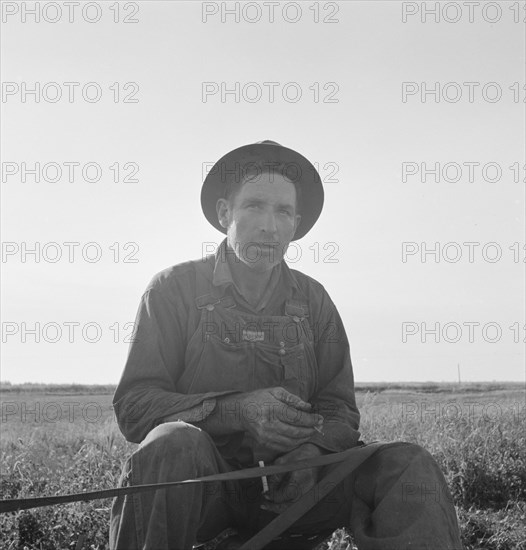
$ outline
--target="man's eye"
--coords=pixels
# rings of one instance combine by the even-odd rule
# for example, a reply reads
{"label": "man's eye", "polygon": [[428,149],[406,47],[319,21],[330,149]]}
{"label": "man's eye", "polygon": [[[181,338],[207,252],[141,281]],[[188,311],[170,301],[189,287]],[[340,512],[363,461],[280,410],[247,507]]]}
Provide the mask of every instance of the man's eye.
{"label": "man's eye", "polygon": [[290,210],[286,209],[282,209],[281,208],[280,213],[284,214],[289,215],[291,214]]}

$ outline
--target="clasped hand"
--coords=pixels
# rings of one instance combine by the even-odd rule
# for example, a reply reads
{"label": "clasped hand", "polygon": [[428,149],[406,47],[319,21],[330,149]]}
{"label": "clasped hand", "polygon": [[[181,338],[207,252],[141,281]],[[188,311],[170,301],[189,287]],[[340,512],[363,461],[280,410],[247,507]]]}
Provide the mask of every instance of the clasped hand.
{"label": "clasped hand", "polygon": [[[315,485],[318,480],[318,468],[305,469],[295,470],[291,472],[268,477],[269,491],[263,494],[265,501],[261,508],[277,513],[281,513],[305,494]],[[291,463],[319,456],[325,452],[315,445],[310,443],[306,443],[297,448],[279,457],[273,464],[279,465]]]}
{"label": "clasped hand", "polygon": [[310,412],[312,405],[304,400],[280,387],[257,390],[244,395],[241,401],[243,429],[260,445],[278,454],[286,453],[309,441],[316,432],[321,430],[323,419],[321,415]]}
{"label": "clasped hand", "polygon": [[[323,451],[309,441],[315,433],[321,431],[323,424],[323,416],[311,412],[312,405],[280,387],[254,391],[244,397],[242,404],[247,411],[250,404],[258,414],[253,415],[245,415],[244,428],[259,444],[281,455],[272,463],[278,465],[291,463],[321,455]],[[317,480],[317,468],[299,470],[269,477],[269,491],[264,495],[266,500],[262,508],[279,514],[313,487]]]}

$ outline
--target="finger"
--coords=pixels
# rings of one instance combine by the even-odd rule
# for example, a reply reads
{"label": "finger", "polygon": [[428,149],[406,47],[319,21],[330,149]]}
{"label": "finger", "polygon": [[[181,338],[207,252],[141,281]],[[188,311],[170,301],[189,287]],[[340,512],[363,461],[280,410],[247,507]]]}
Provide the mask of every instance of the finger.
{"label": "finger", "polygon": [[299,447],[304,444],[308,443],[312,440],[312,436],[307,436],[299,438],[289,437],[291,436],[285,436],[281,434],[273,434],[272,437],[269,437],[265,440],[261,440],[262,444],[270,449],[278,452],[278,454],[283,454],[288,453]]}
{"label": "finger", "polygon": [[290,406],[300,410],[309,411],[313,406],[309,403],[304,401],[299,397],[289,392],[281,387],[276,387],[269,390],[272,395],[277,399],[282,402],[287,404]]}
{"label": "finger", "polygon": [[269,433],[296,440],[307,440],[314,436],[317,432],[313,427],[309,427],[297,426],[280,422],[274,423],[268,428]]}
{"label": "finger", "polygon": [[260,505],[261,509],[272,512],[278,514],[280,514],[286,510],[290,505],[290,503],[280,503],[280,504],[267,501]]}
{"label": "finger", "polygon": [[322,415],[307,412],[287,406],[280,410],[278,417],[280,421],[293,425],[307,427],[315,427],[321,428],[323,425],[324,419]]}
{"label": "finger", "polygon": [[284,482],[286,477],[288,477],[288,473],[284,473],[282,474],[275,474],[267,477],[267,479],[269,487],[269,493],[264,494],[267,496],[271,496],[268,494],[271,493]]}
{"label": "finger", "polygon": [[279,432],[270,433],[265,440],[261,439],[261,442],[270,449],[277,452],[281,454],[286,453],[296,448],[300,445],[309,441],[312,436],[305,436],[301,438],[294,438],[283,434]]}
{"label": "finger", "polygon": [[314,469],[307,470],[300,470],[292,473],[285,483],[275,489],[270,496],[272,502],[280,503],[287,502],[295,502],[315,486],[316,480],[316,473]]}
{"label": "finger", "polygon": [[287,482],[275,488],[270,497],[271,502],[277,503],[294,502],[298,500],[303,494],[303,487],[301,482],[299,482],[297,477],[291,476]]}
{"label": "finger", "polygon": [[270,476],[266,479],[268,479],[268,487],[269,487],[268,491],[263,494],[263,498],[267,501],[274,502],[274,496],[277,492],[277,491],[288,483],[289,474],[282,474],[280,475]]}

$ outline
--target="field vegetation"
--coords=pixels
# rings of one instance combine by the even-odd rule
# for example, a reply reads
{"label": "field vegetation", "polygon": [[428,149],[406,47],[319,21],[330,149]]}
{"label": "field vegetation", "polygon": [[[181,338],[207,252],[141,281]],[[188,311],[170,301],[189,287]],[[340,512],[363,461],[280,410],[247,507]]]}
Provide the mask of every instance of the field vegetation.
{"label": "field vegetation", "polygon": [[[443,469],[455,503],[466,550],[526,550],[526,430],[524,385],[510,384],[453,385],[435,384],[358,384],[357,397],[362,416],[361,430],[363,440],[402,440],[420,444],[430,451]],[[0,393],[1,413],[0,495],[2,499],[70,493],[116,487],[123,462],[136,446],[125,441],[115,422],[111,405],[113,386],[84,386],[14,385],[4,384]],[[0,516],[0,548],[12,550],[101,550],[106,548],[111,500],[100,500],[4,514]],[[333,550],[351,550],[353,546],[351,535],[339,529],[322,548]]]}

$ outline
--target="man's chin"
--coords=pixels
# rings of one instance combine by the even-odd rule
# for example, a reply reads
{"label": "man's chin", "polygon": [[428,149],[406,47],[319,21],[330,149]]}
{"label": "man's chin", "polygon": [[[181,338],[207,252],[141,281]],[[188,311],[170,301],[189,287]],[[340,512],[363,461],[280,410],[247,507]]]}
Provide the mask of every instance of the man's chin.
{"label": "man's chin", "polygon": [[249,243],[249,244],[237,249],[236,254],[248,267],[256,267],[260,265],[264,269],[268,269],[273,267],[281,262],[283,258],[283,248],[280,246],[273,246],[262,243]]}
{"label": "man's chin", "polygon": [[257,260],[252,259],[250,260],[242,259],[243,263],[253,271],[263,273],[268,271],[274,268],[281,261],[276,261],[276,258],[274,258],[274,261],[270,261],[270,258],[266,258],[262,257]]}

